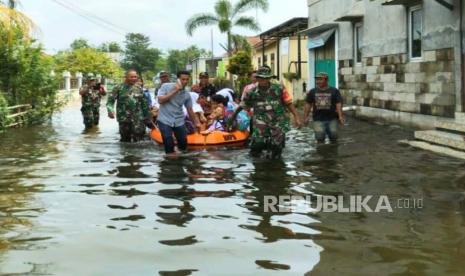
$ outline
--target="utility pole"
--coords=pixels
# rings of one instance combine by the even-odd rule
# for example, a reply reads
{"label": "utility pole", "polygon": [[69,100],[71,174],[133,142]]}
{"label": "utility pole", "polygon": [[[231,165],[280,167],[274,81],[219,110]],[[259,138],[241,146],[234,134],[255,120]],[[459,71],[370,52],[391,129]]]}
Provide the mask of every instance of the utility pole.
{"label": "utility pole", "polygon": [[[213,71],[214,59],[214,52],[213,54],[214,48],[213,32],[213,29],[211,29],[211,67],[213,68],[211,68]],[[211,73],[210,71],[209,73]]]}

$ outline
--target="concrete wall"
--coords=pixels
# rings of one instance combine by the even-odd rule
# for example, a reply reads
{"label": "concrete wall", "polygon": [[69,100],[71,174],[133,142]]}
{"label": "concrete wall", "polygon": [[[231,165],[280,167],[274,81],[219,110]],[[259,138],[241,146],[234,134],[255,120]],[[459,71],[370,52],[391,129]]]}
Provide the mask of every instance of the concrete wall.
{"label": "concrete wall", "polygon": [[[402,53],[407,53],[407,27],[406,10],[404,6],[394,5],[396,6],[382,6],[380,1],[374,1],[364,0],[364,4],[366,5],[366,12],[363,21],[363,32],[362,53],[362,57],[368,57],[388,55]],[[353,45],[353,39],[349,42]]]}
{"label": "concrete wall", "polygon": [[[347,103],[383,110],[453,118],[456,112],[462,112],[462,97],[461,58],[460,45],[458,0],[448,1],[455,5],[453,12],[432,0],[417,1],[423,6],[422,60],[412,61],[408,58],[408,7],[402,5],[386,6],[381,5],[383,1],[357,0],[308,0],[309,10],[309,28],[330,23],[338,23],[338,41],[337,50],[339,87]],[[353,22],[334,22],[343,15],[363,14],[362,64],[354,65],[354,51]],[[407,118],[410,116],[403,116],[398,119]]]}
{"label": "concrete wall", "polygon": [[[364,13],[363,0],[309,0],[309,21],[308,28],[311,28],[330,23],[334,23],[336,19],[348,14],[357,14]],[[341,59],[347,59],[353,57],[353,33],[352,24],[349,22],[338,22],[339,27],[338,38],[338,54]]]}
{"label": "concrete wall", "polygon": [[193,84],[198,84],[199,80],[198,79],[199,73],[207,71],[206,66],[206,60],[202,58],[195,60],[192,64],[192,80]]}
{"label": "concrete wall", "polygon": [[424,60],[420,62],[408,62],[407,54],[399,54],[365,58],[360,66],[353,64],[353,60],[339,61],[339,87],[346,103],[389,110],[407,112],[453,118],[455,114],[455,95],[454,52],[452,48],[429,51],[424,51]]}

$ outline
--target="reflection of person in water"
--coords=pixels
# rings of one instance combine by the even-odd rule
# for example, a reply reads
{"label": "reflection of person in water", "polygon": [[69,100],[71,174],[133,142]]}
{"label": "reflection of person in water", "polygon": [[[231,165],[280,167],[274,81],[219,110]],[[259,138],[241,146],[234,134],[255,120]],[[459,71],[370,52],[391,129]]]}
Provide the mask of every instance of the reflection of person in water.
{"label": "reflection of person in water", "polygon": [[340,163],[340,158],[338,152],[338,144],[323,144],[316,147],[316,152],[313,156],[306,160],[302,161],[302,168],[305,170],[310,171],[315,178],[323,183],[334,183],[338,181],[342,176],[337,168]]}
{"label": "reflection of person in water", "polygon": [[166,198],[175,199],[181,201],[183,205],[177,206],[160,206],[166,209],[177,209],[180,211],[167,213],[158,211],[157,215],[163,219],[158,222],[169,224],[174,224],[178,226],[183,226],[195,217],[192,213],[196,210],[191,204],[192,199],[200,197],[214,197],[218,198],[234,196],[234,191],[217,190],[211,191],[197,191],[190,186],[193,184],[203,184],[201,183],[211,184],[210,178],[215,178],[215,181],[225,182],[225,176],[229,176],[232,174],[229,169],[217,168],[207,168],[196,158],[178,158],[176,159],[166,159],[159,163],[160,169],[158,177],[160,183],[169,185],[171,184],[182,185],[179,189],[178,185],[174,188],[160,190],[159,195]]}
{"label": "reflection of person in water", "polygon": [[[185,159],[178,158],[176,159],[166,159],[160,162],[159,167],[160,167],[160,171],[158,175],[158,179],[161,184],[170,185],[176,185],[174,188],[164,189],[160,190],[158,194],[163,197],[178,200],[183,203],[179,205],[159,206],[162,208],[167,210],[167,212],[157,212],[156,215],[161,218],[158,222],[178,226],[183,226],[193,219],[195,217],[192,213],[196,208],[189,203],[193,197],[189,194],[193,190],[188,188],[189,181],[188,179],[188,175],[185,170],[186,162],[190,162]],[[182,185],[181,188],[177,185]]]}
{"label": "reflection of person in water", "polygon": [[125,165],[117,166],[117,174],[116,176],[120,178],[144,178],[148,177],[148,176],[139,170],[142,168],[141,162],[142,163],[143,161],[141,157],[130,155],[126,155],[121,160],[120,164],[127,164],[129,165]]}
{"label": "reflection of person in water", "polygon": [[253,205],[247,205],[247,208],[255,215],[262,217],[262,219],[258,225],[242,225],[243,228],[255,231],[263,235],[266,242],[273,242],[282,239],[309,239],[311,238],[309,234],[295,233],[290,229],[285,227],[272,225],[271,220],[272,216],[277,214],[270,212],[264,212],[264,196],[278,196],[289,195],[289,189],[291,184],[288,178],[286,164],[281,160],[279,159],[272,162],[261,160],[254,162],[255,169],[253,174],[251,174],[250,179],[256,189],[251,194],[258,203]]}

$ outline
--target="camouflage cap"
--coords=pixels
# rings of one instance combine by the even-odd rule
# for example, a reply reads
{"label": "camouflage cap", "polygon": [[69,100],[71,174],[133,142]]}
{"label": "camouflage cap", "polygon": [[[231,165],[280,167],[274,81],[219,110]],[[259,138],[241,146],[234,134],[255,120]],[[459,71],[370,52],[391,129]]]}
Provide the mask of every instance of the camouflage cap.
{"label": "camouflage cap", "polygon": [[160,71],[159,73],[159,77],[165,76],[169,76],[169,73],[165,71]]}
{"label": "camouflage cap", "polygon": [[271,68],[268,66],[262,66],[261,68],[260,66],[256,73],[256,78],[272,78],[275,76],[272,73]]}
{"label": "camouflage cap", "polygon": [[86,79],[90,81],[91,80],[95,80],[98,78],[92,73],[88,73],[86,77]]}
{"label": "camouflage cap", "polygon": [[199,74],[199,78],[208,78],[209,76],[208,72],[202,72]]}
{"label": "camouflage cap", "polygon": [[323,78],[328,79],[328,74],[325,72],[320,72],[314,77],[317,78]]}

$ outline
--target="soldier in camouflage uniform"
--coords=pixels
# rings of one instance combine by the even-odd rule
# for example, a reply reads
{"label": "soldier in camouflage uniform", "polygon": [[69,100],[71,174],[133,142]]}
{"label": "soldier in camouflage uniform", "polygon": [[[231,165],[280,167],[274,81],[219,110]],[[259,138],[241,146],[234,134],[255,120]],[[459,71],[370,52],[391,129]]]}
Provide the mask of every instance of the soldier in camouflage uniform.
{"label": "soldier in camouflage uniform", "polygon": [[94,74],[89,74],[87,78],[87,84],[82,87],[79,92],[81,96],[82,100],[82,105],[81,110],[83,117],[84,124],[87,129],[99,124],[99,112],[100,108],[101,98],[106,95],[105,89],[98,89],[96,86],[96,82],[97,78],[92,75]]}
{"label": "soldier in camouflage uniform", "polygon": [[124,83],[116,86],[110,94],[108,98],[107,105],[108,116],[113,119],[115,118],[115,111],[114,106],[116,101],[116,117],[119,124],[119,130],[122,142],[129,142],[133,141],[136,142],[143,139],[145,133],[146,125],[148,125],[150,121],[150,115],[148,103],[144,96],[141,88],[136,85],[138,78],[137,72],[131,70],[126,72]]}
{"label": "soldier in camouflage uniform", "polygon": [[256,74],[258,85],[246,95],[240,106],[233,116],[233,121],[242,109],[249,109],[253,108],[253,115],[252,120],[254,125],[251,136],[251,153],[254,157],[260,155],[263,150],[267,151],[271,158],[279,158],[284,147],[285,143],[285,135],[290,129],[287,109],[293,114],[297,128],[301,127],[300,117],[292,103],[292,99],[284,88],[279,84],[271,82],[272,75],[270,67],[264,66],[259,69]]}

